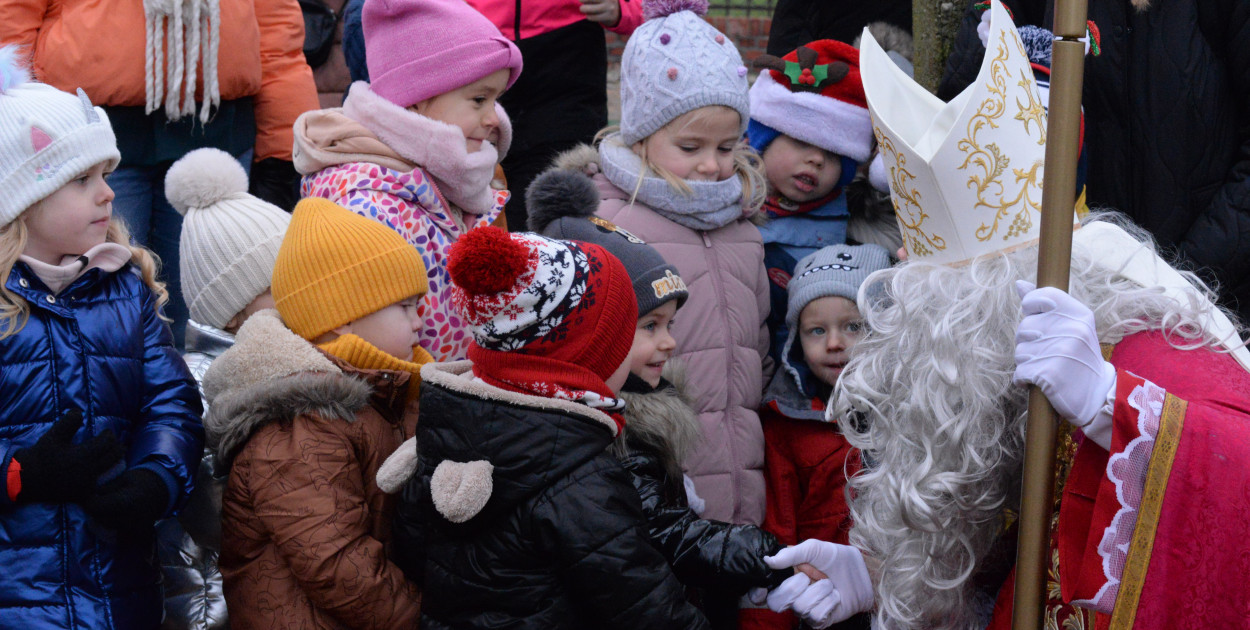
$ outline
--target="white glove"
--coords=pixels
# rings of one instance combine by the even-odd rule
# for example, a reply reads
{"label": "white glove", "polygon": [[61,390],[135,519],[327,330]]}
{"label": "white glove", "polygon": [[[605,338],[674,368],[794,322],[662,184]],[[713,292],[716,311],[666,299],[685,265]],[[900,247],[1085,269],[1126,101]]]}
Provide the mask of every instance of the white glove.
{"label": "white glove", "polygon": [[705,501],[697,494],[694,482],[689,476],[683,474],[683,486],[685,491],[689,506],[698,516],[702,517],[706,507]]}
{"label": "white glove", "polygon": [[770,609],[779,613],[790,609],[793,604],[812,583],[810,579],[804,573],[795,573],[771,591],[767,593],[766,602]]}
{"label": "white glove", "polygon": [[1061,416],[1074,425],[1083,429],[1086,435],[1105,448],[1109,447],[1112,406],[1116,377],[1116,369],[1102,357],[1092,311],[1067,293],[1052,287],[1036,288],[1028,282],[1016,281],[1017,292],[1021,297],[1024,316],[1017,330],[1015,358],[1017,366],[1012,380],[1017,384],[1033,384],[1038,386]]}
{"label": "white glove", "polygon": [[[797,574],[784,582],[769,595],[769,607],[778,612],[786,608],[777,605],[786,603],[814,628],[821,629],[845,620],[858,613],[870,610],[873,604],[873,586],[861,553],[858,549],[845,545],[810,539],[795,546],[785,548],[773,556],[765,557],[765,561],[772,569],[781,569],[807,562],[830,578],[813,583],[804,574]],[[800,585],[804,586],[796,596],[794,592]]]}
{"label": "white glove", "polygon": [[981,43],[984,47],[988,47],[988,39],[991,17],[991,10],[985,10],[982,14],[976,30]]}

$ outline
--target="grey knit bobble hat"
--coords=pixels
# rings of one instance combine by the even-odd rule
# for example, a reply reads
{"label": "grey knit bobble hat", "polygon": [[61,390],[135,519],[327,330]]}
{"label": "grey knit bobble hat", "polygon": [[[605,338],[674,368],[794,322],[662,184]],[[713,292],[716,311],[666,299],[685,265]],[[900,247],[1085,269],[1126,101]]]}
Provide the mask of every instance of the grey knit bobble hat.
{"label": "grey knit bobble hat", "polygon": [[184,215],[180,239],[180,270],[183,296],[194,321],[223,329],[234,316],[269,288],[278,250],[290,221],[290,214],[247,193],[248,181],[245,171],[233,156],[219,149],[203,148],[190,152],[171,166],[166,176],[166,195],[171,205]]}
{"label": "grey knit bobble hat", "polygon": [[786,322],[793,336],[802,310],[811,302],[822,297],[839,296],[856,303],[860,286],[870,273],[890,266],[888,253],[883,247],[873,244],[858,245],[834,245],[823,248],[799,261],[788,285],[788,300]]}
{"label": "grey knit bobble hat", "polygon": [[736,47],[729,39],[702,18],[707,9],[707,0],[643,0],[645,22],[637,28],[627,43],[622,59],[620,140],[627,146],[645,139],[677,117],[701,107],[719,105],[737,110],[740,116],[741,132],[745,132],[749,118],[747,70]]}
{"label": "grey knit bobble hat", "polygon": [[594,216],[600,201],[597,190],[589,178],[579,172],[552,170],[536,178],[525,194],[529,214],[528,225],[530,230],[550,238],[587,242],[601,246],[620,260],[627,270],[635,293],[640,317],[669,301],[676,300],[679,308],[689,296],[687,287],[679,275],[676,267],[666,262],[656,250],[634,235],[607,220]]}

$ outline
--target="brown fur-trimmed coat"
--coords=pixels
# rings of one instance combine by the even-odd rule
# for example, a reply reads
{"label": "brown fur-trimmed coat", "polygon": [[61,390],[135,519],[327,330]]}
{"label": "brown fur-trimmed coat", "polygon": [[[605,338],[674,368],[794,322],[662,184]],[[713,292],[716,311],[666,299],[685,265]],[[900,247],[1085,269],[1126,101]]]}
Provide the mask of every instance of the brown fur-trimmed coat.
{"label": "brown fur-trimmed coat", "polygon": [[394,498],[380,491],[374,479],[381,462],[415,432],[417,403],[406,404],[409,373],[358,370],[326,354],[287,329],[272,310],[255,314],[238,333],[236,344],[213,363],[203,381],[211,409],[205,423],[211,448],[230,473],[223,501],[223,546],[219,564],[232,627],[255,629],[284,628],[415,628],[420,608],[419,592],[387,557]]}

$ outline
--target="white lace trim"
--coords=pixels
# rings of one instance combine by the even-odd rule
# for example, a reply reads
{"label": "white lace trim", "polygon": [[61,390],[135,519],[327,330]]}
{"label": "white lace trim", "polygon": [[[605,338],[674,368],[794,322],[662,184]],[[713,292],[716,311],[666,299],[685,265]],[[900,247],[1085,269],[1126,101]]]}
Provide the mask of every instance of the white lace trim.
{"label": "white lace trim", "polygon": [[1123,451],[1112,455],[1107,464],[1108,479],[1113,482],[1120,508],[1104,532],[1098,548],[1106,581],[1091,600],[1074,600],[1071,604],[1109,614],[1113,611],[1140,507],[1149,465],[1160,423],[1166,391],[1148,380],[1133,389],[1127,401],[1138,413],[1136,426],[1139,436],[1130,441]]}

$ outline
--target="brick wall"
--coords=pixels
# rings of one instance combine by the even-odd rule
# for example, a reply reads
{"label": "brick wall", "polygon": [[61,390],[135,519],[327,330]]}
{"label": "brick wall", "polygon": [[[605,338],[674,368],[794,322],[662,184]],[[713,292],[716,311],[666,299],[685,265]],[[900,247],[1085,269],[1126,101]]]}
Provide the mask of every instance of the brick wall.
{"label": "brick wall", "polygon": [[[771,18],[708,16],[707,21],[727,36],[736,45],[748,68],[752,67],[751,62],[766,51],[768,36],[771,24]],[[609,118],[614,125],[619,119],[619,87],[620,59],[625,47],[626,38],[607,31],[608,63]],[[749,76],[752,84],[757,73],[752,69]]]}
{"label": "brick wall", "polygon": [[[708,22],[727,36],[735,43],[748,65],[757,57],[765,52],[771,23],[770,18],[758,18],[711,16],[706,18]],[[619,60],[624,48],[626,39],[612,32],[607,32],[607,41],[610,65],[619,65]]]}
{"label": "brick wall", "polygon": [[[754,59],[766,51],[771,18],[711,16],[707,18],[710,23],[733,41],[738,48],[749,68]],[[341,103],[342,95],[350,82],[340,46],[337,41],[326,63],[314,71],[322,107],[338,107]],[[610,118],[614,121],[618,119],[619,103],[619,65],[626,39],[611,32],[607,32],[607,44],[609,55],[608,77],[609,81]],[[326,0],[327,5],[337,12],[341,11],[344,0]],[[340,19],[339,35],[340,40],[342,23]],[[752,71],[752,80],[756,72]]]}

